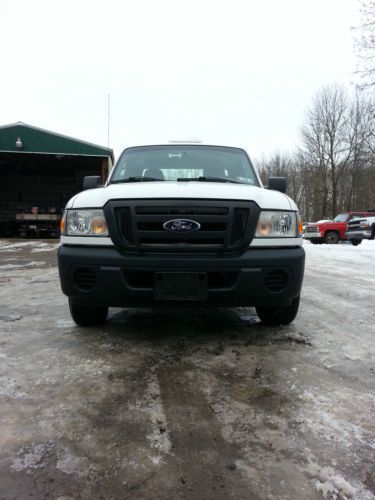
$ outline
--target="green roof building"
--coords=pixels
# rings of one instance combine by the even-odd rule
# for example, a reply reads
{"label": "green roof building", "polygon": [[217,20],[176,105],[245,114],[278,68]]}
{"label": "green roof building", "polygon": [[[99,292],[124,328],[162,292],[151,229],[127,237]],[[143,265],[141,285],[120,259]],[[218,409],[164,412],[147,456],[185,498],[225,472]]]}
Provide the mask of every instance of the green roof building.
{"label": "green roof building", "polygon": [[112,163],[114,162],[113,150],[95,144],[70,137],[37,127],[20,122],[17,123],[0,126],[0,152],[17,152],[45,154],[73,155],[80,156],[91,156],[111,159]]}
{"label": "green roof building", "polygon": [[99,175],[105,181],[114,162],[113,150],[94,144],[20,122],[0,127],[0,236],[43,236],[58,235],[58,220],[68,200],[82,189],[83,178],[87,175]]}

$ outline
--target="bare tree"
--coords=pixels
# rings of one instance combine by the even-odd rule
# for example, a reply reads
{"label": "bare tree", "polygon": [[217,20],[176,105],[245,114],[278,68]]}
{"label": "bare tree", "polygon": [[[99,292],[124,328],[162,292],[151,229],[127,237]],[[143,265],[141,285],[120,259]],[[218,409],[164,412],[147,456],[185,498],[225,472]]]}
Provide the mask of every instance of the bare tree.
{"label": "bare tree", "polygon": [[338,193],[339,181],[348,169],[354,145],[350,137],[350,111],[348,98],[344,89],[338,85],[324,87],[317,93],[310,108],[307,112],[307,117],[301,131],[304,150],[315,163],[319,173],[322,197],[322,209],[324,213],[336,214],[338,206]]}
{"label": "bare tree", "polygon": [[288,189],[287,193],[296,201],[305,220],[316,220],[334,216],[341,211],[375,209],[375,101],[366,93],[358,91],[350,97],[341,86],[324,87],[318,91],[306,113],[305,120],[301,130],[301,147],[292,153],[284,154],[278,152],[258,162],[258,168],[264,181],[271,175],[283,176],[287,178]]}
{"label": "bare tree", "polygon": [[372,163],[374,155],[375,121],[375,107],[373,99],[369,98],[364,94],[357,91],[355,96],[350,104],[348,127],[348,140],[351,144],[351,156],[348,171],[348,175],[343,179],[341,183],[343,207],[347,210],[366,208],[365,206],[361,206],[361,202],[358,196],[357,190],[361,183],[365,181],[363,174],[367,166]]}
{"label": "bare tree", "polygon": [[303,173],[303,164],[298,158],[298,154],[283,153],[276,152],[269,157],[257,162],[257,168],[264,184],[267,184],[267,181],[270,176],[278,176],[285,177],[287,181],[287,194],[296,201],[301,210],[305,195]]}
{"label": "bare tree", "polygon": [[361,88],[371,87],[375,85],[375,0],[360,0],[360,4],[361,22],[359,26],[354,28],[355,37],[354,40],[354,45],[358,58],[358,69],[356,73],[360,76],[361,82],[359,86]]}

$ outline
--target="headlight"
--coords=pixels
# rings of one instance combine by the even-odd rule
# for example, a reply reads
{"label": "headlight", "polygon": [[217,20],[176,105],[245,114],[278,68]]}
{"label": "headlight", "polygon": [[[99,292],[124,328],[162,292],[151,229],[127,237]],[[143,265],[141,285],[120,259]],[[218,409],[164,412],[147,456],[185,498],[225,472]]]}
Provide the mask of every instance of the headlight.
{"label": "headlight", "polygon": [[302,223],[299,216],[296,212],[286,211],[262,211],[259,218],[256,231],[255,237],[260,238],[273,238],[296,237],[301,236]]}
{"label": "headlight", "polygon": [[364,229],[368,229],[370,226],[368,221],[363,221],[361,222],[360,223],[360,228]]}
{"label": "headlight", "polygon": [[99,209],[83,209],[81,210],[67,210],[66,215],[65,234],[69,236],[108,236],[108,230],[103,210]]}

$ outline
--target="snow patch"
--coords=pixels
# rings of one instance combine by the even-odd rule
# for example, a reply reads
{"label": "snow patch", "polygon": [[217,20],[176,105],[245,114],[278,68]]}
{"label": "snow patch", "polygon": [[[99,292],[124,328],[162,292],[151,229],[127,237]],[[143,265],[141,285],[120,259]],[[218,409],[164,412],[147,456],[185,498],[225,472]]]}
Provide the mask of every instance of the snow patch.
{"label": "snow patch", "polygon": [[145,393],[144,401],[140,405],[143,411],[147,412],[149,414],[152,424],[152,428],[150,433],[146,437],[149,442],[151,447],[156,450],[163,453],[170,453],[172,447],[167,426],[167,421],[162,402],[159,382],[156,374],[154,372],[149,379]]}
{"label": "snow patch", "polygon": [[1,377],[3,378],[0,378],[0,396],[4,396],[13,398],[14,399],[20,399],[25,397],[28,395],[24,392],[19,390],[20,386],[16,380],[5,377]]}
{"label": "snow patch", "polygon": [[58,328],[63,328],[75,326],[75,324],[73,320],[65,319],[59,319],[55,322],[55,326]]}
{"label": "snow patch", "polygon": [[40,267],[46,264],[44,263],[46,262],[38,261],[32,261],[27,263],[21,264],[23,263],[13,264],[8,264],[0,265],[1,270],[14,269],[26,268],[35,267]]}
{"label": "snow patch", "polygon": [[60,243],[54,243],[36,240],[25,241],[19,242],[11,242],[6,240],[4,241],[0,241],[0,252],[14,253],[19,252],[23,249],[30,249],[31,253],[42,252],[47,252],[56,251]]}
{"label": "snow patch", "polygon": [[26,473],[31,474],[35,469],[47,467],[48,463],[48,458],[50,450],[54,447],[54,443],[51,441],[46,442],[31,446],[31,448],[22,448],[18,453],[18,455],[22,455],[14,460],[10,467],[11,470],[18,472],[22,471],[26,471]]}
{"label": "snow patch", "polygon": [[30,251],[33,253],[42,252],[47,252],[54,251],[58,248],[58,244],[53,244],[53,245],[44,243],[46,244],[41,244],[39,248],[34,248]]}
{"label": "snow patch", "polygon": [[161,466],[164,462],[163,457],[161,455],[157,455],[155,456],[151,456],[150,459],[153,465],[156,466]]}
{"label": "snow patch", "polygon": [[363,484],[356,480],[351,483],[340,474],[340,472],[335,470],[331,466],[320,467],[317,463],[310,461],[307,467],[306,472],[307,476],[314,480],[315,478],[314,486],[317,491],[325,498],[334,500],[349,499],[373,500],[375,497]]}
{"label": "snow patch", "polygon": [[57,455],[57,459],[56,468],[62,472],[69,475],[76,475],[79,477],[89,477],[96,471],[96,467],[88,462],[90,461],[85,457],[76,456],[67,448],[63,448],[62,450],[58,450]]}

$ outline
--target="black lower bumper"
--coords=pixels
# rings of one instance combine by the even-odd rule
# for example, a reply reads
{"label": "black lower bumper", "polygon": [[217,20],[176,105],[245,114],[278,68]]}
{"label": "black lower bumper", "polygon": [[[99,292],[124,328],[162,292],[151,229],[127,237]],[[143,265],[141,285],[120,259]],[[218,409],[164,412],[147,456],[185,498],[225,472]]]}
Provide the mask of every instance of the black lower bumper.
{"label": "black lower bumper", "polygon": [[121,307],[154,306],[172,305],[176,306],[198,304],[233,306],[256,306],[289,305],[293,299],[300,294],[304,271],[305,254],[302,247],[266,249],[249,249],[237,255],[135,254],[123,255],[115,248],[72,246],[61,245],[58,252],[58,261],[62,291],[75,303]]}

